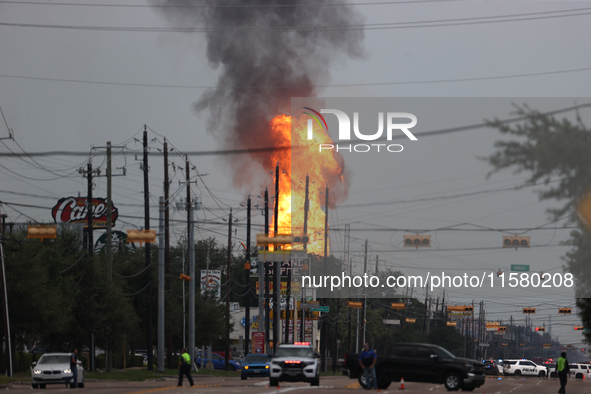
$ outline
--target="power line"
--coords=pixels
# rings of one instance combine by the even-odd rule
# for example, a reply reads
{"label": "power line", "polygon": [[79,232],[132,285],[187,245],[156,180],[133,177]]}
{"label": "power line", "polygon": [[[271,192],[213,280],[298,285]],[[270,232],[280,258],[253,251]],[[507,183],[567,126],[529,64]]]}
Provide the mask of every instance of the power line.
{"label": "power line", "polygon": [[322,7],[373,6],[424,3],[447,3],[461,1],[465,0],[406,0],[394,1],[358,3],[337,2],[331,3],[323,3],[318,1],[312,2],[300,2],[289,4],[223,4],[207,5],[185,4],[181,5],[165,4],[143,5],[139,4],[109,4],[87,3],[68,3],[58,2],[46,3],[29,1],[11,0],[0,0],[0,3],[26,5],[72,6],[122,8],[158,8],[162,9],[173,8],[187,8],[185,9],[206,8],[286,8],[309,7],[321,8]]}
{"label": "power line", "polygon": [[[312,86],[318,88],[348,88],[352,87],[385,86],[421,84],[462,82],[479,81],[520,78],[562,74],[589,71],[591,67],[584,67],[582,68],[548,71],[544,71],[529,73],[499,75],[495,76],[470,77],[466,78],[437,79],[427,80],[402,81],[382,82],[353,83],[347,84],[318,84]],[[0,74],[0,77],[7,78],[43,81],[58,82],[79,83],[118,86],[159,88],[188,89],[198,89],[203,90],[213,88],[213,86],[203,85],[187,85],[165,84],[134,83],[124,82],[98,81],[61,78],[56,78],[38,77],[18,75]],[[299,86],[295,85],[262,85],[260,86],[249,86],[237,87],[237,89],[256,89],[277,88],[292,89]]]}
{"label": "power line", "polygon": [[401,22],[354,25],[337,25],[317,26],[311,25],[291,26],[255,27],[175,27],[142,27],[120,26],[94,26],[72,25],[34,24],[0,22],[0,26],[70,30],[103,31],[134,32],[175,33],[203,33],[216,32],[225,33],[229,32],[240,33],[273,32],[285,30],[327,31],[368,30],[384,30],[439,27],[470,25],[513,22],[582,16],[591,14],[591,7],[573,9],[513,14],[508,14],[491,16],[447,19]]}

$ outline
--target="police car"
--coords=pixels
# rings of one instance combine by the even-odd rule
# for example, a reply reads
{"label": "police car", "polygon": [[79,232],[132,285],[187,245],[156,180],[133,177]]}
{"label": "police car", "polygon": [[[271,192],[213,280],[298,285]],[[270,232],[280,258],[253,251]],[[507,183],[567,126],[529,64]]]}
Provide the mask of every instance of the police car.
{"label": "police car", "polygon": [[313,386],[319,386],[319,355],[315,353],[309,342],[297,342],[293,344],[284,344],[278,345],[270,364],[270,386],[278,386],[280,381],[299,382],[308,382]]}
{"label": "police car", "polygon": [[538,365],[531,361],[526,359],[521,359],[517,360],[503,360],[503,374],[507,376],[508,375],[521,376],[523,375],[545,377],[548,374],[547,367],[540,365]]}

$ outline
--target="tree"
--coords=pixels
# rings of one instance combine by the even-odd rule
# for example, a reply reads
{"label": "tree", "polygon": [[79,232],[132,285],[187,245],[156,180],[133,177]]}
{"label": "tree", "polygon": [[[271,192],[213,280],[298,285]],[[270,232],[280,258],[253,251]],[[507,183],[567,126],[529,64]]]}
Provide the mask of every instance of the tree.
{"label": "tree", "polygon": [[[577,291],[577,304],[583,324],[591,328],[591,299],[582,297],[582,291],[589,289],[589,280],[590,268],[588,262],[591,257],[591,235],[577,219],[576,212],[577,205],[589,191],[591,184],[591,131],[582,122],[578,116],[576,123],[566,119],[557,119],[552,115],[545,114],[525,106],[516,106],[516,113],[526,119],[522,122],[513,125],[497,120],[489,122],[490,126],[496,128],[503,134],[518,138],[507,141],[498,141],[494,144],[498,151],[484,159],[494,168],[489,175],[504,169],[513,168],[515,173],[529,173],[528,179],[524,182],[524,186],[543,183],[544,187],[539,193],[539,199],[544,200],[554,199],[563,203],[561,207],[548,211],[553,220],[565,219],[570,223],[576,223],[580,228],[571,233],[571,240],[567,243],[573,248],[564,258],[568,271],[574,274]],[[591,343],[591,333],[586,333],[586,340]]]}

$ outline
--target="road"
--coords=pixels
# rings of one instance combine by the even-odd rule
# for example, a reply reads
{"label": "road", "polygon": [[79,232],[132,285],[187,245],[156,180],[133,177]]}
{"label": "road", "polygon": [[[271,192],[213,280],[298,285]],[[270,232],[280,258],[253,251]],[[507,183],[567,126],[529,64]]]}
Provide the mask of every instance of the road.
{"label": "road", "polygon": [[[77,389],[90,394],[149,394],[153,393],[162,394],[166,393],[183,394],[260,394],[303,393],[311,390],[315,393],[345,393],[364,392],[357,381],[344,377],[321,377],[320,387],[312,387],[308,384],[283,382],[279,388],[268,387],[268,379],[256,378],[243,381],[238,378],[214,378],[200,377],[195,380],[195,388],[188,387],[186,380],[183,387],[175,387],[177,381],[173,379],[164,379],[156,381],[136,382],[85,382],[85,389]],[[502,394],[555,394],[560,386],[556,378],[523,378],[509,377],[500,379],[495,377],[486,379],[486,383],[473,393]],[[416,394],[446,393],[447,391],[443,385],[405,382],[405,392]],[[567,385],[567,394],[587,394],[591,392],[591,380],[578,380],[570,379]],[[29,393],[41,394],[39,389],[33,390],[30,385],[16,384],[10,388],[21,394]],[[53,394],[69,393],[72,391],[61,385],[48,385],[46,390],[41,391]],[[399,383],[393,382],[389,388],[380,392],[384,394],[401,393],[398,389]]]}

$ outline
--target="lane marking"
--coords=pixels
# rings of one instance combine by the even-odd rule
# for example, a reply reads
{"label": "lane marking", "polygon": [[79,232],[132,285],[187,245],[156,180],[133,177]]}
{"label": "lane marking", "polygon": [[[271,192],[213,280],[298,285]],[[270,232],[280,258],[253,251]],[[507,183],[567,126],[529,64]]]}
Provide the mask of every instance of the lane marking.
{"label": "lane marking", "polygon": [[191,389],[192,388],[205,388],[218,387],[222,387],[219,385],[194,385],[193,387],[185,386],[181,387],[175,386],[170,386],[157,388],[146,390],[130,392],[124,393],[127,394],[145,394],[163,391],[187,388]]}

